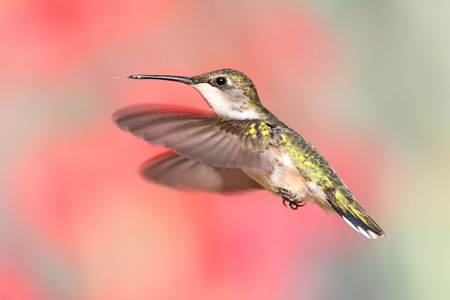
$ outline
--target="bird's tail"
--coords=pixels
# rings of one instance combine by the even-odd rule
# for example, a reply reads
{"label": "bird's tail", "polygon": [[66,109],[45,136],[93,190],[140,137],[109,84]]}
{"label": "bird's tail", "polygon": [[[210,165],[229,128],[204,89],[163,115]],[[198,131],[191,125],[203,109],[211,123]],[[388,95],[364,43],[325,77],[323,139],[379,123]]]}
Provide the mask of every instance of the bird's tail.
{"label": "bird's tail", "polygon": [[334,193],[328,195],[327,200],[330,205],[352,228],[356,231],[362,234],[366,237],[370,239],[375,239],[383,236],[387,237],[387,236],[379,225],[367,214],[354,197],[348,189],[344,188],[345,189],[336,189]]}

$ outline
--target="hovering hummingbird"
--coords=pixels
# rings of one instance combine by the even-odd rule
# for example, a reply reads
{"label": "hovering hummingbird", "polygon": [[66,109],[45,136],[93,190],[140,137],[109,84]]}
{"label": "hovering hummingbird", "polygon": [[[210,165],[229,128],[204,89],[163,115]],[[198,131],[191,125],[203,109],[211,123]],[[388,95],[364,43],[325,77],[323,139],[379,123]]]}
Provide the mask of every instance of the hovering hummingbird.
{"label": "hovering hummingbird", "polygon": [[127,78],[134,79],[155,79],[175,81],[187,84],[197,89],[215,113],[207,113],[179,107],[155,105],[140,105],[123,108],[114,113],[113,118],[118,127],[152,144],[166,146],[170,151],[149,160],[141,166],[140,172],[143,177],[154,182],[175,188],[190,188],[212,192],[224,193],[248,189],[265,189],[277,196],[281,197],[284,205],[294,210],[304,205],[309,200],[327,212],[336,212],[355,230],[370,239],[387,235],[367,214],[344,183],[321,153],[300,135],[278,119],[261,104],[255,88],[251,80],[241,72],[230,69],[222,69],[191,77],[163,75],[132,75]]}

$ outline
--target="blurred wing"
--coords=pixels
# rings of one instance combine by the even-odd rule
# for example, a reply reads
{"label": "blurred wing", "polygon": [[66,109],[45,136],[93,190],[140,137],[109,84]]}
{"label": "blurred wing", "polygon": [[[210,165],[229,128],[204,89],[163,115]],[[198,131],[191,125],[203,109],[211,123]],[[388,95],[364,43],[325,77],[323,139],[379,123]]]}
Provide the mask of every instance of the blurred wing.
{"label": "blurred wing", "polygon": [[185,157],[179,156],[175,153],[170,151],[149,160],[140,167],[140,173],[145,179],[174,188],[189,188],[211,192],[223,193],[230,192],[235,192],[248,189],[263,189],[260,185],[248,176],[240,169],[233,169],[219,168],[211,166],[207,166],[199,162],[193,161]]}
{"label": "blurred wing", "polygon": [[[219,119],[214,115],[202,113],[196,111],[167,106],[142,105],[124,108],[114,113],[113,118],[120,129],[127,130],[136,136],[144,139],[152,144],[164,146],[183,156],[206,165],[222,168],[241,168],[255,171],[270,170],[271,164],[267,154],[269,129],[256,131],[259,120],[229,120]],[[265,136],[256,134],[263,132]]]}

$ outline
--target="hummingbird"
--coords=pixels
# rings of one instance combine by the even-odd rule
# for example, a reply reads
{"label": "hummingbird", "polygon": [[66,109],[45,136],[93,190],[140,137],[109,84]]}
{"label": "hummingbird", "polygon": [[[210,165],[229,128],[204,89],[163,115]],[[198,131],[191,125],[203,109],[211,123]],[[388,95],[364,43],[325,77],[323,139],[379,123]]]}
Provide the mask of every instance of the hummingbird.
{"label": "hummingbird", "polygon": [[284,205],[295,210],[305,205],[308,201],[317,205],[325,211],[337,213],[355,230],[370,239],[387,236],[377,223],[366,213],[345,184],[322,154],[298,133],[283,123],[262,105],[253,82],[241,72],[231,69],[222,69],[190,77],[166,75],[130,75],[129,79],[153,79],[179,82],[192,86],[201,94],[214,112],[205,112],[188,108],[164,105],[146,104],[126,107],[113,113],[113,120],[120,129],[125,130],[151,144],[166,147],[170,150],[147,161],[140,167],[140,174],[147,180],[177,189],[188,188],[219,193],[235,192],[250,189],[264,189],[281,198]]}

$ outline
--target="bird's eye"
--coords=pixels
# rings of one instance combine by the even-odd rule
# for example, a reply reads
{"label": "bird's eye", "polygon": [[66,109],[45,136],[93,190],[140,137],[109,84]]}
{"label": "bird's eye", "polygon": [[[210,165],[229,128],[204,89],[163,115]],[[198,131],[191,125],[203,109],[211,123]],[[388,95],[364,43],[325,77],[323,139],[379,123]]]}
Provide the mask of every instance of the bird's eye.
{"label": "bird's eye", "polygon": [[216,85],[218,86],[222,86],[226,85],[227,81],[228,80],[224,77],[217,77],[215,80]]}

